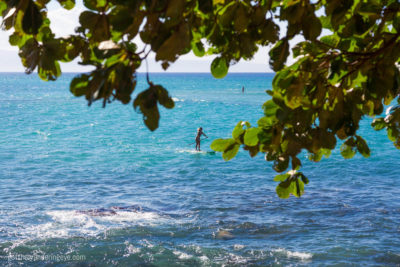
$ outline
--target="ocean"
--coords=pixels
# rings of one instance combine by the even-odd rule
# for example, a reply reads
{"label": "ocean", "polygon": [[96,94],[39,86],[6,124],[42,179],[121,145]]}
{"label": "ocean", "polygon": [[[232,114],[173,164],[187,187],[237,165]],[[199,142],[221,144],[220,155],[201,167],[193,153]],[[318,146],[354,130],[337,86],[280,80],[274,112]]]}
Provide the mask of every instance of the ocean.
{"label": "ocean", "polygon": [[[239,120],[247,120],[254,126],[262,115],[261,105],[270,97],[264,91],[271,88],[273,74],[231,73],[225,79],[215,80],[210,74],[156,73],[150,74],[150,80],[168,89],[175,102],[174,110],[161,109],[160,127],[153,133],[144,126],[141,115],[134,111],[132,104],[124,105],[116,101],[102,109],[100,102],[88,107],[85,98],[75,98],[69,91],[69,83],[75,74],[64,74],[55,82],[43,82],[34,74],[1,73],[0,82],[0,266],[150,266],[400,266],[400,200],[399,153],[387,138],[385,131],[376,132],[370,127],[371,119],[367,118],[362,122],[360,133],[367,141],[371,149],[371,157],[366,159],[359,155],[350,160],[342,159],[338,147],[330,157],[318,163],[308,162],[306,153],[302,154],[304,173],[311,179],[302,198],[279,199],[276,193],[272,163],[265,161],[262,154],[251,159],[246,151],[240,150],[236,158],[225,163],[220,154],[209,153],[212,139],[229,137],[233,128]],[[202,153],[194,152],[194,140],[198,126],[210,137],[201,143]],[[145,76],[140,73],[135,94],[146,88]]]}

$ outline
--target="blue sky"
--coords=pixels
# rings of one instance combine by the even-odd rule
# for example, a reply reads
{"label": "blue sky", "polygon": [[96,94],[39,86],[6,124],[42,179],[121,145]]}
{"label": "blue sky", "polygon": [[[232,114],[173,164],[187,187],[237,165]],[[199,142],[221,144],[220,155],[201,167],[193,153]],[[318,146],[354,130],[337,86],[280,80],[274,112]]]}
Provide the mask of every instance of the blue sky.
{"label": "blue sky", "polygon": [[[63,9],[56,1],[52,1],[49,7],[48,15],[51,21],[51,27],[58,36],[66,36],[74,32],[74,28],[78,25],[79,14],[84,8],[81,1],[77,1],[76,7],[69,11]],[[17,48],[11,46],[8,42],[8,36],[13,32],[8,32],[0,31],[0,59],[0,72],[23,72],[24,70],[19,57]],[[174,63],[169,67],[168,72],[209,72],[211,62],[215,56],[210,56],[199,58],[192,53],[182,56]],[[259,50],[251,61],[241,61],[235,65],[230,67],[229,72],[272,72],[267,61],[269,60],[267,47],[259,48]],[[62,72],[77,72],[90,70],[90,68],[86,68],[77,64],[78,59],[73,62],[62,64]],[[150,54],[148,62],[149,62],[149,72],[164,72],[160,63],[154,60],[154,54]],[[139,71],[144,72],[146,71],[144,64],[140,67]],[[139,38],[136,41],[139,47],[142,45]]]}

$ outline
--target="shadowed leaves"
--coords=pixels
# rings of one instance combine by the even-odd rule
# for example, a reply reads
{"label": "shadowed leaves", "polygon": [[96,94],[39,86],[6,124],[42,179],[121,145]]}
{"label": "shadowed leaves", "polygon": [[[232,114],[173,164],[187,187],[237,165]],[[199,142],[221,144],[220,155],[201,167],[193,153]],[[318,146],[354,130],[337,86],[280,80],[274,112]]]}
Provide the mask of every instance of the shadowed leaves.
{"label": "shadowed leaves", "polygon": [[43,19],[39,10],[38,6],[34,2],[30,0],[24,14],[22,22],[22,28],[25,33],[30,34],[37,34],[41,25],[42,25],[43,21]]}
{"label": "shadowed leaves", "polygon": [[289,54],[289,44],[287,39],[286,38],[277,42],[275,46],[271,49],[269,53],[270,59],[269,64],[270,62],[270,65],[274,71],[278,71],[282,69],[283,68],[287,58]]}
{"label": "shadowed leaves", "polygon": [[158,128],[160,116],[157,103],[161,104],[166,108],[170,109],[174,107],[174,103],[172,99],[169,95],[166,89],[159,85],[154,85],[150,82],[150,87],[144,91],[138,94],[133,104],[135,110],[140,111],[143,115],[143,119],[146,126],[152,131]]}
{"label": "shadowed leaves", "polygon": [[170,37],[166,39],[162,45],[157,49],[156,54],[156,60],[166,61],[173,62],[177,59],[178,55],[184,54],[189,51],[191,39],[189,28],[188,24],[182,24]]}

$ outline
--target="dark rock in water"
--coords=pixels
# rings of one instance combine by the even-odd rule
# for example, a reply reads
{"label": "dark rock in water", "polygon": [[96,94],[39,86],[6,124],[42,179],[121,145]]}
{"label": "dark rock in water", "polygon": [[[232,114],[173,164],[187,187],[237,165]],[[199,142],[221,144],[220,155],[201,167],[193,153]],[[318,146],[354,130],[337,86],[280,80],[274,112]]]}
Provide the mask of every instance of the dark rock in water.
{"label": "dark rock in water", "polygon": [[114,206],[110,208],[113,210],[122,210],[127,211],[138,212],[142,211],[142,207],[138,205],[132,205],[128,206]]}
{"label": "dark rock in water", "polygon": [[114,206],[109,209],[105,208],[96,209],[84,210],[76,211],[76,213],[81,214],[83,214],[91,216],[112,216],[117,214],[117,211],[121,211],[138,212],[142,211],[142,209],[140,206],[136,205],[132,205],[130,206],[126,206],[122,207],[118,206]]}
{"label": "dark rock in water", "polygon": [[245,222],[243,223],[237,226],[239,227],[236,228],[245,229],[255,229],[259,227],[255,224],[251,222]]}
{"label": "dark rock in water", "polygon": [[111,216],[117,214],[114,210],[101,208],[99,209],[93,209],[80,211],[76,211],[77,213],[82,214],[88,215],[91,216]]}
{"label": "dark rock in water", "polygon": [[235,238],[233,237],[235,236],[231,233],[225,230],[219,230],[216,236],[217,239],[228,240]]}

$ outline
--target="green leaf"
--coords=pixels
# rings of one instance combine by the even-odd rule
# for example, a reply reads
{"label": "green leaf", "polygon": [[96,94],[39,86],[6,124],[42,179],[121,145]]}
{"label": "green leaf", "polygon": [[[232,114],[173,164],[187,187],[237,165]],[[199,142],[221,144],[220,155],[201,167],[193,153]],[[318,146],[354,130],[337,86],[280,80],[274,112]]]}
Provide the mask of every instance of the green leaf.
{"label": "green leaf", "polygon": [[356,136],[356,142],[357,149],[364,157],[368,158],[370,155],[370,150],[366,142],[362,137],[358,136]]}
{"label": "green leaf", "polygon": [[191,39],[189,29],[189,25],[185,23],[180,26],[178,31],[174,32],[156,51],[156,59],[157,61],[161,60],[173,62],[177,59],[177,56],[185,52],[189,52],[185,50],[191,46]]}
{"label": "green leaf", "polygon": [[129,26],[133,23],[132,10],[127,7],[123,6],[117,6],[111,11],[110,16],[110,22],[114,30],[119,32],[123,32],[127,30]]}
{"label": "green leaf", "polygon": [[166,17],[171,17],[169,18],[175,19],[180,18],[184,10],[186,0],[173,0],[173,1],[169,1],[169,3],[166,12]]}
{"label": "green leaf", "polygon": [[292,192],[291,192],[294,196],[299,197],[304,194],[304,184],[301,179],[300,181],[298,178],[296,180],[292,182],[293,187],[292,188]]}
{"label": "green leaf", "polygon": [[279,197],[280,198],[285,199],[289,198],[290,194],[292,191],[292,183],[288,184],[290,185],[286,187],[281,185],[282,183],[276,187],[276,192]]}
{"label": "green leaf", "polygon": [[278,182],[278,181],[282,182],[286,180],[290,177],[290,174],[286,173],[284,174],[279,174],[274,177],[274,181]]}
{"label": "green leaf", "polygon": [[39,31],[39,32],[37,36],[37,40],[41,42],[50,41],[48,40],[54,39],[54,35],[51,30],[50,27],[46,26],[42,26]]}
{"label": "green leaf", "polygon": [[79,17],[79,21],[82,26],[83,27],[92,30],[95,28],[96,24],[99,19],[100,15],[96,13],[89,11],[85,11],[81,13]]}
{"label": "green leaf", "polygon": [[153,88],[151,87],[138,94],[133,104],[134,108],[137,111],[141,110],[140,111],[143,115],[143,119],[146,126],[152,131],[153,131],[158,128],[159,119],[160,117],[157,105],[157,94]]}
{"label": "green leaf", "polygon": [[262,107],[264,111],[265,116],[270,117],[275,117],[277,111],[279,107],[272,99],[265,102]]}
{"label": "green leaf", "polygon": [[61,71],[59,63],[52,58],[48,56],[42,56],[39,61],[38,66],[38,74],[41,79],[45,81],[54,80],[61,75]]}
{"label": "green leaf", "polygon": [[399,130],[395,127],[394,126],[390,126],[388,127],[387,128],[387,133],[389,140],[393,141],[394,143],[397,140],[400,134]]}
{"label": "green leaf", "polygon": [[83,0],[84,5],[89,9],[94,10],[100,10],[107,5],[107,0]]}
{"label": "green leaf", "polygon": [[225,0],[213,0],[213,5],[224,4],[225,2]]}
{"label": "green leaf", "polygon": [[230,160],[234,157],[235,157],[238,152],[240,145],[236,143],[233,144],[228,146],[223,153],[222,156],[225,161],[229,161]]}
{"label": "green leaf", "polygon": [[242,4],[240,4],[236,11],[234,19],[234,29],[238,32],[240,33],[245,31],[247,28],[250,21],[250,18],[244,5]]}
{"label": "green leaf", "polygon": [[109,24],[107,15],[103,14],[98,14],[94,12],[89,11],[85,11],[80,14],[79,21],[83,28],[89,29],[91,35],[89,36],[93,41],[98,42],[99,42],[111,39],[110,38]]}
{"label": "green leaf", "polygon": [[244,141],[245,145],[250,146],[254,146],[258,144],[259,140],[258,135],[260,132],[259,128],[249,128],[251,129],[247,129],[244,136]]}
{"label": "green leaf", "polygon": [[[276,191],[279,197],[282,198],[289,198],[290,194],[295,195],[293,196],[299,197],[304,194],[304,182],[305,180],[307,184],[308,183],[308,179],[301,173],[300,172],[293,175],[293,176],[289,174],[284,174],[276,176],[274,180],[277,181],[281,181],[281,183],[277,186]],[[301,177],[301,179],[298,178]]]}
{"label": "green leaf", "polygon": [[354,148],[354,142],[352,138],[349,138],[346,142],[342,144],[340,150],[341,150],[341,154],[344,158],[349,159],[353,157],[356,153],[356,150]]}
{"label": "green leaf", "polygon": [[39,62],[40,54],[39,44],[37,42],[34,38],[29,38],[21,48],[19,52],[19,55],[27,73],[31,73],[37,66]]}
{"label": "green leaf", "polygon": [[235,143],[236,142],[232,139],[215,139],[211,144],[210,146],[212,150],[220,152],[224,152],[227,148],[229,146]]}
{"label": "green leaf", "polygon": [[308,184],[309,182],[308,178],[303,174],[304,173],[299,172],[299,177],[301,177],[301,181],[302,180],[304,184]]}
{"label": "green leaf", "polygon": [[14,46],[18,46],[20,49],[25,44],[27,40],[31,38],[31,36],[26,34],[22,34],[18,32],[15,32],[9,36],[9,43]]}
{"label": "green leaf", "polygon": [[232,135],[233,139],[239,139],[240,137],[245,131],[243,128],[242,123],[242,121],[238,122],[234,129],[233,128]]}
{"label": "green leaf", "polygon": [[329,17],[325,16],[320,16],[322,17],[319,17],[321,24],[324,29],[332,30],[332,26],[330,20],[330,15]]}
{"label": "green leaf", "polygon": [[154,90],[156,90],[159,103],[165,107],[165,108],[172,109],[174,106],[174,102],[172,98],[170,97],[168,92],[165,88],[160,85],[156,85],[155,87],[154,85]]}
{"label": "green leaf", "polygon": [[205,54],[205,50],[203,45],[200,41],[198,42],[192,42],[192,50],[195,55],[199,57],[203,57]]}
{"label": "green leaf", "polygon": [[74,77],[70,84],[70,89],[71,93],[77,97],[85,95],[86,93],[89,82],[89,78],[90,76],[85,74],[81,74],[81,75]]}
{"label": "green leaf", "polygon": [[322,148],[325,148],[330,150],[335,148],[336,146],[336,139],[335,135],[331,132],[329,132],[324,129],[319,129],[317,133],[319,133],[314,137],[318,138],[320,144]]}
{"label": "green leaf", "polygon": [[289,157],[284,157],[280,156],[275,160],[273,165],[273,169],[278,172],[282,172],[286,170],[288,168],[289,164]]}
{"label": "green leaf", "polygon": [[333,47],[337,47],[338,43],[339,45],[340,39],[337,35],[326,35],[328,36],[324,36],[320,38],[320,41],[328,45],[329,46]]}
{"label": "green leaf", "polygon": [[289,54],[289,44],[287,39],[286,38],[277,42],[275,46],[270,50],[269,54],[270,58],[269,63],[272,68],[274,71],[278,71],[282,69],[283,68],[287,58]]}
{"label": "green leaf", "polygon": [[322,25],[319,19],[313,14],[311,14],[308,18],[303,20],[302,30],[303,30],[304,37],[308,40],[314,40],[321,34],[322,26]]}
{"label": "green leaf", "polygon": [[372,123],[373,124],[371,124],[374,129],[374,130],[378,131],[383,129],[387,126],[385,120],[384,122],[384,118],[377,118],[379,119],[374,119]]}
{"label": "green leaf", "polygon": [[397,30],[395,31],[400,32],[400,18],[399,16],[395,16],[393,20],[393,27]]}
{"label": "green leaf", "polygon": [[228,72],[228,65],[226,59],[223,57],[216,57],[212,62],[211,67],[211,71],[212,75],[216,78],[221,78],[225,77]]}
{"label": "green leaf", "polygon": [[22,22],[22,28],[25,33],[34,35],[38,33],[39,29],[43,22],[43,19],[38,7],[37,6],[32,0],[29,0],[28,5],[25,11]]}
{"label": "green leaf", "polygon": [[198,2],[199,8],[200,11],[206,14],[210,13],[211,11],[212,13],[213,7],[213,0],[203,0]]}
{"label": "green leaf", "polygon": [[224,6],[218,13],[218,21],[220,25],[224,27],[228,27],[231,25],[234,18],[235,12],[237,8],[238,4],[236,1],[231,1],[231,2]]}
{"label": "green leaf", "polygon": [[153,107],[146,109],[145,113],[143,113],[144,117],[144,122],[147,127],[152,131],[156,130],[158,128],[159,122],[160,117],[158,108],[157,106],[153,106]]}
{"label": "green leaf", "polygon": [[74,8],[75,4],[75,0],[58,0],[58,1],[62,7],[68,10],[70,10]]}
{"label": "green leaf", "polygon": [[274,23],[272,19],[269,19],[265,21],[261,31],[261,42],[263,45],[272,44],[278,41],[279,39],[279,27],[278,25]]}
{"label": "green leaf", "polygon": [[3,11],[7,9],[7,5],[5,1],[0,1],[0,15],[2,15]]}
{"label": "green leaf", "polygon": [[300,159],[295,156],[292,156],[292,169],[295,170],[299,170],[302,165]]}
{"label": "green leaf", "polygon": [[259,119],[257,123],[259,127],[264,128],[269,128],[273,126],[277,121],[276,117],[263,117]]}

